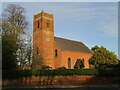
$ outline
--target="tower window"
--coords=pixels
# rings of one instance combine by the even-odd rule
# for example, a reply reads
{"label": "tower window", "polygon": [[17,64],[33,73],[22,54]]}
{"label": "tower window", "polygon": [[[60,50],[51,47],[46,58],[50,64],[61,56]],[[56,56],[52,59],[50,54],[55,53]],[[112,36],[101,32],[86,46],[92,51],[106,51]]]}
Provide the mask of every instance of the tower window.
{"label": "tower window", "polygon": [[49,22],[47,22],[47,28],[49,28]]}
{"label": "tower window", "polygon": [[38,55],[39,51],[38,53],[38,48],[37,46],[36,54]]}
{"label": "tower window", "polygon": [[38,20],[38,29],[40,26],[40,22]]}
{"label": "tower window", "polygon": [[56,49],[55,51],[55,55],[57,58],[58,54],[58,51]]}

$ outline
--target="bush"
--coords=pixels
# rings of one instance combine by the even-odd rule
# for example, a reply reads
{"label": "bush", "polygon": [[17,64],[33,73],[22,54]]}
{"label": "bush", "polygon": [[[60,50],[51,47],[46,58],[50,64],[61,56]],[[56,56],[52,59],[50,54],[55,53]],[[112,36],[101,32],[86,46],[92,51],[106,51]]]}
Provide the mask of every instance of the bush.
{"label": "bush", "polygon": [[56,68],[59,69],[66,69],[66,67],[58,67],[60,68]]}
{"label": "bush", "polygon": [[42,70],[46,70],[50,67],[48,66],[42,66],[41,70],[42,68]]}
{"label": "bush", "polygon": [[49,70],[9,70],[5,71],[4,69],[3,73],[2,77],[3,75],[3,79],[8,78],[12,78],[10,79],[15,78],[23,77],[32,76],[49,76],[53,75],[52,76],[56,75],[60,75],[64,76],[69,75],[87,75],[102,76],[120,76],[120,68],[108,68],[104,69],[63,69]]}

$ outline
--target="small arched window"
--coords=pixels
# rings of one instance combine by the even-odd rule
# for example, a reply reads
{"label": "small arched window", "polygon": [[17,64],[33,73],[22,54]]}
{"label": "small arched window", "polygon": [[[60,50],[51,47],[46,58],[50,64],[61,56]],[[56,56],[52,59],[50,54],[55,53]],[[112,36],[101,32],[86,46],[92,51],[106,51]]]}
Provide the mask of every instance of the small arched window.
{"label": "small arched window", "polygon": [[49,22],[47,22],[47,28],[49,28]]}
{"label": "small arched window", "polygon": [[71,60],[72,59],[68,58],[68,69],[71,69]]}
{"label": "small arched window", "polygon": [[40,22],[38,20],[38,29],[40,26]]}
{"label": "small arched window", "polygon": [[58,52],[56,48],[55,53],[55,57],[59,56],[58,55]]}
{"label": "small arched window", "polygon": [[39,52],[38,47],[37,48],[36,53],[38,56]]}

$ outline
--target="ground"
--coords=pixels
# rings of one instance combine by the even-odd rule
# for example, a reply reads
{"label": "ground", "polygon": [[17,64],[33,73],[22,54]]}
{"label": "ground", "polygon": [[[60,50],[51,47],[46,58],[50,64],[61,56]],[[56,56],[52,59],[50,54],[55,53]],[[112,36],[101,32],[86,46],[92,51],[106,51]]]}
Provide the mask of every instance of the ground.
{"label": "ground", "polygon": [[44,90],[42,89],[51,90],[57,90],[55,89],[60,90],[65,90],[63,89],[67,90],[66,89],[70,90],[74,90],[72,89],[77,90],[120,90],[120,84],[103,84],[105,85],[99,84],[100,85],[96,84],[97,85],[93,84],[95,85],[91,84],[78,84],[72,85],[68,84],[70,85],[25,85],[19,86],[21,85],[17,86],[7,86],[3,87],[3,89],[1,90]]}

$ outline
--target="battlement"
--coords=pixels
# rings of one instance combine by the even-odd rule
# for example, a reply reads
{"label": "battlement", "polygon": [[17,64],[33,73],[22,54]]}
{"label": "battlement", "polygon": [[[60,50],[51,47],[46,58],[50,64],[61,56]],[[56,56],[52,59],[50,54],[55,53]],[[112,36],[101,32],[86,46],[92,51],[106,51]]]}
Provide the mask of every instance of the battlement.
{"label": "battlement", "polygon": [[42,10],[42,12],[34,15],[34,19],[36,19],[42,17],[46,17],[52,19],[53,19],[53,14],[51,14],[47,13]]}

